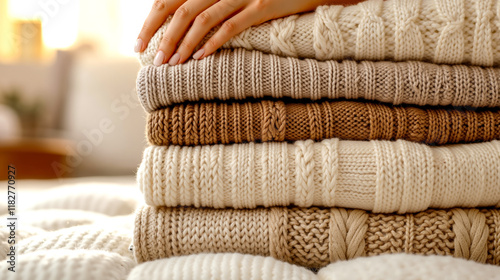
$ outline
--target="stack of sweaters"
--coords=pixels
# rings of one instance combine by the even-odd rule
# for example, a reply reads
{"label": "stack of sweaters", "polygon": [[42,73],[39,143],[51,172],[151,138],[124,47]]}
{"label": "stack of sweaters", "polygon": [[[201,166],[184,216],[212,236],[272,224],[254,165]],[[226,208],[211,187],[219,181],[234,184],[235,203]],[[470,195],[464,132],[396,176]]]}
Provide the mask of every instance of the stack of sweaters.
{"label": "stack of sweaters", "polygon": [[500,266],[500,68],[500,14],[500,0],[371,0],[352,6],[323,6],[310,13],[273,20],[248,29],[226,43],[221,51],[202,60],[191,60],[182,65],[154,67],[152,61],[168,22],[155,35],[140,59],[143,66],[136,81],[139,98],[148,115],[146,134],[150,145],[145,151],[137,177],[147,205],[139,208],[136,215],[133,247],[136,260],[140,263],[168,257],[204,253],[237,253],[267,256],[309,268],[320,268],[337,261],[389,253],[447,255]]}

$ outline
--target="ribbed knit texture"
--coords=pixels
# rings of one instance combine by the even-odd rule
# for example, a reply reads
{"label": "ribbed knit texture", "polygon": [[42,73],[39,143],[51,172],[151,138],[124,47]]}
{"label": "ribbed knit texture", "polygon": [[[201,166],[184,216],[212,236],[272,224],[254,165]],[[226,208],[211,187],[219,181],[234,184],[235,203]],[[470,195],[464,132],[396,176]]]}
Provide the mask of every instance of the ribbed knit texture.
{"label": "ribbed knit texture", "polygon": [[[349,58],[359,60],[393,60],[397,61],[414,60],[452,64],[467,63],[484,66],[500,66],[500,2],[493,0],[370,0],[350,7],[334,6],[317,7],[316,12],[276,19],[248,29],[231,39],[224,47],[229,48],[241,47],[291,57],[315,58],[321,60],[333,59],[338,60]],[[154,35],[147,48],[139,57],[143,65],[151,64],[167,27],[168,21]],[[214,33],[210,32],[207,37]]]}
{"label": "ribbed knit texture", "polygon": [[462,65],[449,66],[418,62],[372,62],[368,61],[356,62],[347,60],[340,62],[331,61],[319,62],[315,60],[303,60],[263,54],[259,52],[237,49],[218,52],[202,60],[189,60],[184,64],[174,66],[164,65],[160,67],[148,66],[141,69],[137,79],[137,91],[141,102],[146,111],[150,112],[166,106],[187,101],[241,99],[268,97],[318,100],[322,98],[335,99],[339,98],[376,100],[393,104],[440,105],[487,107],[500,106],[500,68],[485,68]]}
{"label": "ribbed knit texture", "polygon": [[[45,230],[39,228],[23,225],[21,229],[16,229],[15,236],[15,241],[18,243],[25,239],[28,239],[29,237],[39,235],[45,233]],[[8,254],[10,250],[11,244],[8,243],[10,239],[9,238],[11,231],[7,226],[0,229],[0,262],[7,258],[7,254]],[[2,219],[5,221],[7,219]]]}
{"label": "ribbed knit texture", "polygon": [[223,254],[198,254],[186,256],[174,257],[144,263],[137,266],[131,271],[127,279],[132,280],[146,279],[151,280],[190,280],[194,279],[205,280],[322,280],[438,280],[446,279],[461,280],[499,280],[500,266],[488,265],[449,256],[438,256],[434,255],[426,256],[407,254],[388,254],[379,256],[363,257],[348,261],[340,261],[322,268],[316,276],[305,268],[292,265],[267,257],[256,256],[231,253]]}
{"label": "ribbed knit texture", "polygon": [[323,267],[335,261],[351,259],[363,256],[371,256],[389,253],[407,253],[427,255],[447,255],[468,259],[482,263],[500,265],[500,209],[469,209],[429,210],[415,214],[398,215],[394,214],[377,214],[360,210],[347,210],[343,208],[281,208],[277,207],[239,210],[235,209],[185,208],[174,208],[145,206],[137,210],[134,237],[134,255],[138,263],[175,256],[209,252],[214,253],[240,253],[273,257],[290,263],[313,268]]}
{"label": "ribbed knit texture", "polygon": [[500,139],[500,113],[497,109],[488,111],[444,109],[429,109],[401,106],[394,107],[380,104],[349,101],[303,103],[287,103],[280,101],[262,101],[250,103],[206,103],[182,104],[157,110],[148,115],[147,128],[147,136],[151,145],[195,145],[240,143],[245,142],[291,141],[312,139],[319,140],[334,138],[357,140],[394,140],[401,139],[432,144],[462,143]]}
{"label": "ribbed knit texture", "polygon": [[5,261],[0,262],[0,279],[7,280],[36,280],[40,279],[49,280],[90,280],[88,279],[124,280],[127,276],[135,264],[133,260],[120,256],[119,254],[95,250],[45,250],[26,254],[18,257],[16,264],[16,272],[7,271],[9,264]]}
{"label": "ribbed knit texture", "polygon": [[500,205],[500,141],[434,147],[402,140],[394,141],[341,141],[335,138],[320,142],[298,141],[292,144],[275,142],[185,147],[177,146],[151,146],[146,148],[137,176],[138,183],[147,204],[157,206],[177,206],[253,208],[260,206],[281,206],[294,205],[304,207],[315,206],[342,207],[369,210],[388,213],[395,212],[405,213],[422,211],[428,208],[477,207]]}

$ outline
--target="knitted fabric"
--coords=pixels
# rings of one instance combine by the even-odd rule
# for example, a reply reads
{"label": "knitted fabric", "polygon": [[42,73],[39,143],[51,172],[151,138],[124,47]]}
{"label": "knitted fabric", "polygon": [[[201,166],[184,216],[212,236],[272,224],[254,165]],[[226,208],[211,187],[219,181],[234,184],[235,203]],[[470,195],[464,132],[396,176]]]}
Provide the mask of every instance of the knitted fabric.
{"label": "knitted fabric", "polygon": [[322,98],[335,99],[339,98],[376,100],[394,104],[443,105],[483,107],[500,107],[500,68],[485,68],[462,65],[451,66],[417,62],[372,62],[368,61],[356,62],[347,60],[341,62],[329,61],[319,62],[315,60],[288,58],[237,49],[221,51],[202,60],[190,60],[184,64],[175,66],[163,65],[159,67],[147,66],[140,70],[137,80],[137,90],[142,106],[149,112],[170,105],[187,101],[212,100],[216,99],[220,100],[271,97],[276,98],[289,97],[295,99],[308,99],[317,100]]}
{"label": "knitted fabric", "polygon": [[16,272],[7,271],[9,264],[3,260],[0,264],[0,279],[7,280],[60,279],[81,280],[98,279],[121,280],[125,279],[135,264],[133,260],[121,256],[115,253],[95,250],[45,250],[19,256],[16,262]]}
{"label": "knitted fabric", "polygon": [[387,213],[396,212],[404,213],[421,211],[430,207],[435,208],[500,206],[500,141],[434,147],[402,140],[394,141],[344,141],[334,138],[315,143],[311,140],[289,143],[275,142],[185,147],[177,146],[151,146],[146,149],[137,175],[138,183],[147,204],[155,206],[176,206],[254,208],[258,206],[283,206],[294,205],[303,207],[318,206],[355,208]]}
{"label": "knitted fabric", "polygon": [[488,265],[449,256],[426,256],[406,254],[388,254],[379,256],[363,257],[347,261],[340,261],[322,268],[316,276],[305,268],[292,265],[267,257],[244,255],[233,253],[220,254],[198,254],[157,260],[140,264],[131,271],[127,279],[132,280],[144,279],[153,280],[189,280],[193,279],[206,280],[253,280],[257,279],[264,280],[345,280],[440,280],[444,279],[465,280],[497,280],[500,273],[500,266]]}
{"label": "knitted fabric", "polygon": [[[371,0],[347,7],[337,6],[322,6],[317,8],[315,12],[273,20],[254,27],[249,28],[233,38],[222,47],[229,48],[241,47],[291,57],[315,58],[321,60],[333,59],[380,60],[392,60],[396,61],[413,60],[453,64],[467,63],[484,66],[500,66],[500,2],[493,0]],[[149,43],[147,48],[140,56],[140,60],[143,65],[151,64],[168,25],[168,21],[158,30]],[[207,38],[214,33],[210,32]]]}
{"label": "knitted fabric", "polygon": [[126,230],[118,230],[108,227],[108,228],[93,226],[77,226],[43,234],[39,234],[23,240],[18,243],[17,253],[22,255],[33,252],[45,250],[64,249],[78,250],[82,249],[91,250],[99,250],[111,252],[132,259],[133,256],[129,249],[132,240],[130,232]]}
{"label": "knitted fabric", "polygon": [[469,209],[429,210],[415,214],[377,214],[360,210],[347,210],[343,208],[281,208],[277,207],[250,209],[173,208],[144,206],[138,209],[135,223],[134,242],[134,255],[138,263],[174,256],[202,253],[237,253],[268,256],[294,264],[314,268],[322,267],[336,261],[391,253],[407,253],[427,255],[448,255],[468,259],[482,263],[500,265],[500,209]]}
{"label": "knitted fabric", "polygon": [[[53,231],[65,228],[82,225],[88,225],[96,222],[100,220],[108,218],[106,215],[88,211],[74,210],[47,209],[45,210],[35,210],[18,212],[22,220],[22,224],[43,229],[47,231]],[[4,216],[1,218],[5,218],[8,216]]]}
{"label": "knitted fabric", "polygon": [[147,128],[147,136],[151,145],[192,145],[225,144],[260,141],[264,142],[271,141],[321,140],[337,137],[342,139],[361,140],[391,140],[402,139],[430,144],[443,144],[465,142],[488,141],[500,138],[500,113],[498,109],[478,112],[470,110],[424,109],[400,106],[396,107],[379,104],[348,101],[303,103],[285,103],[281,101],[262,101],[251,103],[208,103],[182,104],[155,111],[148,115]]}
{"label": "knitted fabric", "polygon": [[[23,240],[33,236],[45,233],[45,230],[38,228],[23,225],[21,229],[17,228],[12,236],[15,236],[15,241],[18,243]],[[9,227],[4,227],[0,229],[0,260],[6,259],[12,245],[8,243],[10,239],[9,238],[11,235],[11,231]],[[6,221],[5,219],[2,220]]]}
{"label": "knitted fabric", "polygon": [[304,268],[279,261],[273,258],[269,257],[235,254],[200,254],[159,260],[144,263],[135,267],[128,276],[127,280],[140,280],[144,279],[153,280],[160,280],[164,279],[175,280],[189,280],[193,279],[202,280],[251,280],[255,279],[266,280],[316,280],[317,278],[314,273]]}
{"label": "knitted fabric", "polygon": [[79,184],[55,188],[42,193],[39,198],[26,209],[32,210],[49,209],[69,209],[89,211],[100,213],[111,216],[132,214],[138,205],[136,190],[128,191],[130,188],[119,185],[98,183],[94,185],[85,184],[77,185]]}
{"label": "knitted fabric", "polygon": [[358,258],[354,260],[338,262],[330,265],[320,270],[317,276],[319,280],[420,280],[424,279],[429,280],[440,280],[444,279],[465,280],[476,280],[481,279],[496,280],[500,279],[500,267],[491,265],[480,264],[476,262],[448,256],[425,256],[405,254],[394,254],[392,255],[384,255],[373,257]]}

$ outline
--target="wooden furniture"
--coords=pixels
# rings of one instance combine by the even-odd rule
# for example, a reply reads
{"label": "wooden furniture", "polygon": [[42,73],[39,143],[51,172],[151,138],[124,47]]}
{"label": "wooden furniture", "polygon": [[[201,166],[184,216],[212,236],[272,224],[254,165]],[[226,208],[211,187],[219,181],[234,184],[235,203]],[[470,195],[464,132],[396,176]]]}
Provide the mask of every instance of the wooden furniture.
{"label": "wooden furniture", "polygon": [[6,180],[8,174],[7,170],[9,164],[15,166],[16,170],[16,179],[50,179],[63,177],[67,177],[70,172],[61,172],[61,170],[67,170],[72,168],[68,164],[68,158],[72,156],[73,146],[73,142],[68,140],[52,138],[43,138],[37,139],[32,139],[0,140],[0,165],[4,170],[0,172],[0,180]]}

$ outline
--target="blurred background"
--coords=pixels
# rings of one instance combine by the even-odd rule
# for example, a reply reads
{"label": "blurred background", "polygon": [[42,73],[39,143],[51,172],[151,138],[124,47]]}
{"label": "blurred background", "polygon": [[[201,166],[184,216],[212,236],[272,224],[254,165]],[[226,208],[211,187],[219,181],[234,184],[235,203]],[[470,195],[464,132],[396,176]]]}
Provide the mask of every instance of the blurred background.
{"label": "blurred background", "polygon": [[[134,175],[146,144],[144,135],[145,125],[145,115],[135,94],[135,79],[140,66],[133,51],[136,38],[154,0],[0,0],[0,166],[15,165],[18,173],[17,178],[45,179],[52,178],[91,176]],[[7,172],[0,172],[0,180],[5,179]]]}

